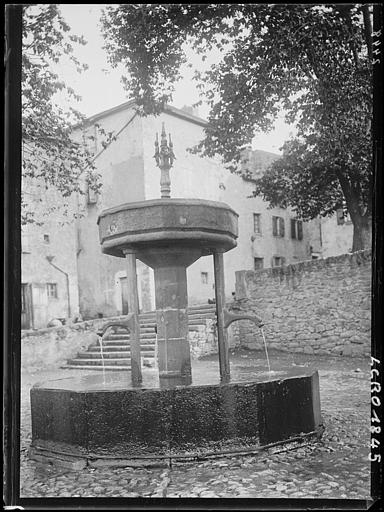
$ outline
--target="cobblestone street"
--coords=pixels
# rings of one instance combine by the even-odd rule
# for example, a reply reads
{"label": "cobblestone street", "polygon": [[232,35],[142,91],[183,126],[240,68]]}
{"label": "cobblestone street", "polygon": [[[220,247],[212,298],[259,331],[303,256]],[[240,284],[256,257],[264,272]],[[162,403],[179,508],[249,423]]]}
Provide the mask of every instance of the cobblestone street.
{"label": "cobblestone street", "polygon": [[[21,462],[20,477],[22,498],[41,497],[174,497],[323,498],[370,499],[370,464],[368,460],[370,437],[370,389],[369,378],[370,362],[368,358],[359,358],[312,356],[272,352],[270,356],[272,370],[274,361],[288,365],[308,366],[319,369],[321,406],[325,429],[322,439],[311,445],[299,449],[267,456],[263,454],[206,460],[193,463],[174,464],[169,468],[122,468],[88,469],[76,472],[50,466],[46,467],[28,459],[28,450],[31,440],[29,389],[36,382],[63,375],[67,376],[78,374],[75,370],[68,370],[22,375],[21,432]],[[250,365],[264,358],[263,352],[238,351],[231,355],[231,365]],[[206,359],[216,360],[218,356],[212,356]]]}

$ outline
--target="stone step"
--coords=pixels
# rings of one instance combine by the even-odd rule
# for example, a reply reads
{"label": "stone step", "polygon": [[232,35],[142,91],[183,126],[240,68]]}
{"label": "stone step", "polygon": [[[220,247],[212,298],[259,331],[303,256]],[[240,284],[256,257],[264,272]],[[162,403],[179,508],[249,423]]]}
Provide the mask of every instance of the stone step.
{"label": "stone step", "polygon": [[188,312],[189,316],[198,315],[215,315],[216,313],[216,309],[197,309],[193,310],[189,309]]}
{"label": "stone step", "polygon": [[[105,346],[103,349],[103,353],[106,354],[113,352],[117,353],[126,352],[130,353],[131,352],[129,344],[124,346],[120,346],[116,347],[114,346],[106,348]],[[147,353],[153,353],[155,350],[155,344],[154,344],[143,347],[141,347],[141,352],[142,354]],[[88,347],[90,348],[86,351],[80,352],[82,354],[87,354],[91,353],[94,354],[101,354],[101,352],[100,348],[96,347]]]}
{"label": "stone step", "polygon": [[[77,366],[80,365],[98,366],[98,365],[102,366],[102,358],[96,359],[75,358],[68,360],[68,364]],[[108,358],[108,365],[111,366],[119,365],[124,366],[130,366],[130,358]]]}
{"label": "stone step", "polygon": [[[116,352],[114,351],[112,352],[103,352],[104,359],[119,359],[130,358],[132,352],[128,351],[120,351]],[[77,354],[77,359],[102,359],[101,352],[83,352]],[[151,351],[141,351],[141,356],[147,358],[154,358],[155,350]]]}
{"label": "stone step", "polygon": [[[123,328],[116,328],[115,332],[111,331],[103,340],[104,370],[130,369],[130,336],[128,331]],[[139,314],[141,346],[141,354],[145,359],[154,360],[156,339],[156,311]],[[68,361],[65,368],[103,370],[103,362],[101,358],[101,349],[99,343],[92,343],[87,350],[78,354],[77,358]],[[196,332],[200,326],[205,325],[207,319],[216,319],[216,310],[215,305],[204,304],[202,305],[195,305],[188,308],[188,313],[189,331]]]}
{"label": "stone step", "polygon": [[208,318],[203,318],[205,319],[200,318],[192,319],[192,320],[190,319],[188,323],[190,325],[188,326],[201,325],[205,326],[207,320],[215,320],[215,318],[210,317]]}
{"label": "stone step", "polygon": [[210,318],[215,317],[216,313],[215,311],[209,312],[208,310],[207,312],[203,311],[204,312],[189,313],[188,317],[189,319],[196,318]]}
{"label": "stone step", "polygon": [[[104,344],[103,348],[103,352],[127,352],[131,350],[131,346],[129,345],[111,345],[105,346]],[[148,350],[150,351],[155,350],[155,343],[149,343],[145,345],[141,345],[141,351],[144,352]],[[87,352],[82,352],[82,354],[86,354],[88,352],[101,352],[100,346],[92,345],[91,344],[88,348]]]}
{"label": "stone step", "polygon": [[[104,346],[103,348],[103,352],[105,353],[113,351],[116,352],[124,352],[130,350],[130,345],[115,345],[111,346]],[[91,345],[92,346],[89,346],[86,352],[82,352],[82,353],[86,353],[91,352],[100,353],[101,351],[99,346],[95,346]]]}
{"label": "stone step", "polygon": [[[129,340],[121,340],[117,339],[115,340],[104,340],[103,343],[103,347],[126,345],[124,346],[130,346],[130,344]],[[156,338],[150,338],[152,339],[141,340],[140,346],[144,347],[157,343],[156,342]],[[94,347],[101,346],[99,345],[93,344],[90,346]]]}
{"label": "stone step", "polygon": [[[129,334],[125,334],[115,333],[117,334],[112,334],[108,335],[103,338],[103,342],[106,341],[112,341],[117,339],[120,340],[127,340],[131,339]],[[140,338],[144,340],[153,338],[156,334],[154,330],[150,333],[151,332],[144,332],[144,333],[140,331]]]}
{"label": "stone step", "polygon": [[83,365],[73,365],[68,363],[60,368],[67,369],[86,370],[91,371],[95,370],[98,371],[102,370],[107,371],[130,371],[132,367],[128,366],[118,366],[120,365],[110,366],[106,365],[103,367],[102,365],[98,366],[94,365],[93,366]]}

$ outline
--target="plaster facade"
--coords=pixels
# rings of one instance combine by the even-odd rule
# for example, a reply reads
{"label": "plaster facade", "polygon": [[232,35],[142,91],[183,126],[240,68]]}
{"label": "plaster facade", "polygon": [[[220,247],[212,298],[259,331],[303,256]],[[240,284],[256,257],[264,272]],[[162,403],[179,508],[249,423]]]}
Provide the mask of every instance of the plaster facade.
{"label": "plaster facade", "polygon": [[[79,304],[76,255],[76,226],[72,223],[68,223],[68,219],[64,219],[60,212],[55,212],[46,217],[43,226],[29,224],[22,228],[22,255],[21,262],[22,290],[22,329],[28,329],[33,328],[37,329],[46,327],[50,320],[60,318],[66,319],[76,317],[79,313]],[[48,197],[48,193],[44,195],[45,202],[59,199],[54,197]]]}
{"label": "plaster facade", "polygon": [[338,224],[337,214],[335,214],[330,217],[320,219],[322,246],[322,257],[326,258],[331,256],[335,256],[352,252],[353,232],[353,225],[348,216],[342,224]]}

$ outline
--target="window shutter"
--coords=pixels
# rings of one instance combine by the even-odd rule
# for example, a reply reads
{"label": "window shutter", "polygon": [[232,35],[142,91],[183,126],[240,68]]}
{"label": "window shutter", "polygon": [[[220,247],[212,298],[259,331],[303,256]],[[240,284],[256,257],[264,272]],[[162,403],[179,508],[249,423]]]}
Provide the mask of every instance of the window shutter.
{"label": "window shutter", "polygon": [[273,235],[273,236],[277,236],[277,222],[278,218],[274,216],[272,218]]}
{"label": "window shutter", "polygon": [[283,218],[279,218],[280,226],[280,236],[283,237],[285,236],[285,225],[284,220]]}
{"label": "window shutter", "polygon": [[298,240],[302,240],[303,238],[303,225],[302,221],[297,221],[297,236]]}
{"label": "window shutter", "polygon": [[285,265],[286,259],[285,257],[281,257],[281,264],[282,266]]}
{"label": "window shutter", "polygon": [[296,221],[295,219],[291,219],[291,237],[292,239],[296,239]]}

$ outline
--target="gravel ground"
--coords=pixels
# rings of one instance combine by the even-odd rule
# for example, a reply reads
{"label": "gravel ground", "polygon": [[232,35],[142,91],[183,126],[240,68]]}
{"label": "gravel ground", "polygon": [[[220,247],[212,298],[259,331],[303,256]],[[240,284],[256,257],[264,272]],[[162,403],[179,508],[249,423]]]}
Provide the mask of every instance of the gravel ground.
{"label": "gravel ground", "polygon": [[[325,429],[322,439],[309,446],[287,452],[272,455],[242,456],[173,465],[166,469],[159,468],[147,469],[123,468],[87,469],[77,472],[40,464],[30,460],[27,453],[31,439],[31,428],[29,394],[30,388],[35,382],[62,376],[79,375],[77,370],[57,370],[53,372],[23,373],[21,394],[21,458],[20,477],[22,498],[53,497],[172,497],[307,498],[370,499],[370,464],[368,460],[370,437],[370,360],[366,358],[357,358],[313,356],[272,352],[270,356],[272,369],[274,361],[284,364],[309,366],[319,369],[321,406]],[[237,351],[231,355],[231,365],[251,363],[264,358],[262,353],[251,351]]]}

